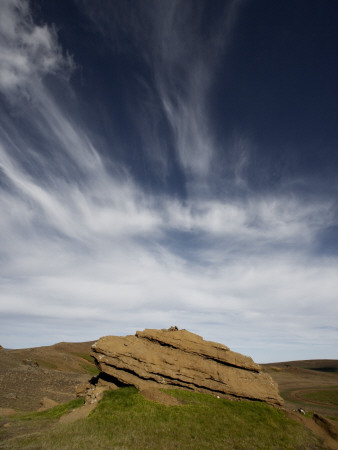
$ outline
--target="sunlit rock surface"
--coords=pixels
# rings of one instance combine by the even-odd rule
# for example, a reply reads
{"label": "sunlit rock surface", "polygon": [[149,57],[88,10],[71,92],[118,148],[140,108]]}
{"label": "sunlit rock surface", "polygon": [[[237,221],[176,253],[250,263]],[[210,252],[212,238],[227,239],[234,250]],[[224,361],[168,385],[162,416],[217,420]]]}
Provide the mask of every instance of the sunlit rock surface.
{"label": "sunlit rock surface", "polygon": [[198,335],[173,327],[168,330],[147,329],[132,336],[121,337],[111,336],[102,337],[92,347],[92,355],[103,375],[113,383],[132,385],[141,390],[151,387],[176,388],[183,388],[201,392],[207,392],[224,398],[258,400],[275,405],[282,405],[283,401],[278,392],[278,387],[269,375],[263,372],[259,365],[253,362],[251,358],[232,351],[224,345],[204,340]]}

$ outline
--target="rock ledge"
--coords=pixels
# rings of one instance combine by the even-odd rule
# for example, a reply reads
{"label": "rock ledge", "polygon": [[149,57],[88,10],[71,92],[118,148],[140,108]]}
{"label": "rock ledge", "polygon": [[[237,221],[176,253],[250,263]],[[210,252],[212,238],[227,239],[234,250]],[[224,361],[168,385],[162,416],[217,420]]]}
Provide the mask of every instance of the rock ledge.
{"label": "rock ledge", "polygon": [[186,330],[179,330],[174,326],[167,330],[147,329],[143,331],[137,331],[135,336],[128,336],[124,337],[110,336],[102,337],[92,347],[92,355],[104,376],[116,385],[132,385],[141,390],[160,387],[167,388],[180,388],[209,393],[225,398],[254,400],[263,401],[273,405],[282,405],[283,401],[278,392],[278,387],[269,375],[263,372],[260,366],[249,357],[233,352],[227,347],[221,344],[203,340],[203,338]]}

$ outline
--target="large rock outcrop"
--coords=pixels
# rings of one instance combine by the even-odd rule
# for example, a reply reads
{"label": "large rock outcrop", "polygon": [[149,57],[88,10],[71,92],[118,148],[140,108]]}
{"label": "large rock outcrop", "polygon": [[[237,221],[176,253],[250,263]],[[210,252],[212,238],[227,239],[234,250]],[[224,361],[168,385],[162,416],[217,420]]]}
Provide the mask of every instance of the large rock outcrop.
{"label": "large rock outcrop", "polygon": [[92,347],[92,355],[105,378],[117,383],[134,386],[141,390],[154,387],[173,388],[181,388],[210,393],[226,398],[257,400],[262,401],[275,405],[280,405],[284,402],[279,395],[277,386],[269,375],[263,372],[258,364],[254,363],[251,358],[231,351],[228,347],[214,342],[204,341],[202,337],[184,330],[178,330],[173,327],[168,330],[161,330],[147,329],[142,332],[138,331],[135,336],[118,337],[112,336],[101,337]]}

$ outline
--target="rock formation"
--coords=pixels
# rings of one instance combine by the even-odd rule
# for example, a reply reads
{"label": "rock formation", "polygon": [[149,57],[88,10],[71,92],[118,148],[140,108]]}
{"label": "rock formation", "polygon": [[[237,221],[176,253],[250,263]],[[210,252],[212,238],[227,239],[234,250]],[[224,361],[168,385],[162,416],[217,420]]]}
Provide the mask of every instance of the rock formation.
{"label": "rock formation", "polygon": [[103,337],[92,346],[92,355],[95,359],[97,365],[105,379],[117,384],[132,385],[141,390],[152,388],[182,388],[202,392],[210,393],[224,398],[257,400],[262,401],[275,405],[280,405],[284,402],[279,395],[277,386],[269,375],[263,372],[259,365],[253,362],[251,358],[231,351],[228,347],[214,342],[204,341],[202,337],[184,330],[179,330],[173,327],[168,330],[161,330],[147,329],[142,332],[138,331],[135,336],[118,337],[112,336]]}

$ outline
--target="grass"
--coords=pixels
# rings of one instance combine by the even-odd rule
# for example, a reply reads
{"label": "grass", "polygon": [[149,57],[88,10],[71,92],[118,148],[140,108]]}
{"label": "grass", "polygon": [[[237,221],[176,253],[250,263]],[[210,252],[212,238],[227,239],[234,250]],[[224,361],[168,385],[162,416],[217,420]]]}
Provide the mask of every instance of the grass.
{"label": "grass", "polygon": [[321,372],[336,373],[338,372],[338,368],[337,367],[333,367],[330,366],[326,367],[303,367],[309,370],[312,370]]}
{"label": "grass", "polygon": [[86,353],[74,352],[72,354],[81,358],[87,361],[88,361],[89,364],[85,363],[80,363],[81,367],[85,369],[89,375],[94,376],[98,375],[100,372],[100,370],[96,367],[94,358],[90,355]]}
{"label": "grass", "polygon": [[90,363],[94,365],[95,365],[95,361],[93,357],[87,353],[73,352],[72,353],[72,354],[86,360]]}
{"label": "grass", "polygon": [[313,400],[314,401],[328,404],[337,405],[338,405],[338,390],[336,389],[331,389],[327,390],[316,390],[315,392],[305,393],[301,396],[305,399]]}
{"label": "grass", "polygon": [[50,409],[44,411],[24,413],[17,415],[17,419],[22,421],[29,420],[52,419],[59,419],[63,415],[68,412],[69,412],[75,408],[82,406],[84,403],[84,398],[78,398],[76,399],[64,404],[58,405]]}
{"label": "grass", "polygon": [[0,448],[10,449],[25,448],[25,442],[34,439],[38,440],[43,438],[43,437],[53,426],[57,425],[59,418],[63,415],[78,407],[83,405],[84,401],[83,397],[55,407],[48,410],[39,412],[19,413],[13,416],[10,416],[7,420],[6,428],[2,427],[0,433]]}
{"label": "grass", "polygon": [[336,421],[338,421],[338,418],[334,416],[328,416],[329,419]]}
{"label": "grass", "polygon": [[40,367],[47,369],[51,369],[53,370],[57,369],[57,365],[49,361],[38,359],[36,359],[36,360]]}
{"label": "grass", "polygon": [[[287,419],[281,411],[259,402],[233,402],[208,395],[176,390],[168,392],[182,402],[181,406],[167,406],[147,400],[133,387],[106,392],[103,399],[89,417],[67,425],[59,425],[54,428],[41,433],[39,426],[43,416],[31,415],[32,420],[37,422],[36,431],[32,430],[30,435],[13,438],[9,441],[4,441],[4,447],[0,442],[0,448],[79,449],[227,449],[286,449],[323,448],[317,438],[298,424]],[[50,410],[53,418],[60,413],[56,409]],[[22,418],[13,420],[26,420]]]}
{"label": "grass", "polygon": [[80,363],[81,367],[86,370],[86,371],[89,375],[94,376],[98,375],[100,372],[100,370],[95,366],[85,363]]}
{"label": "grass", "polygon": [[87,353],[73,352],[72,351],[72,355],[77,356],[78,356],[83,359],[84,359],[92,364],[96,364],[93,362],[95,361],[93,357]]}

